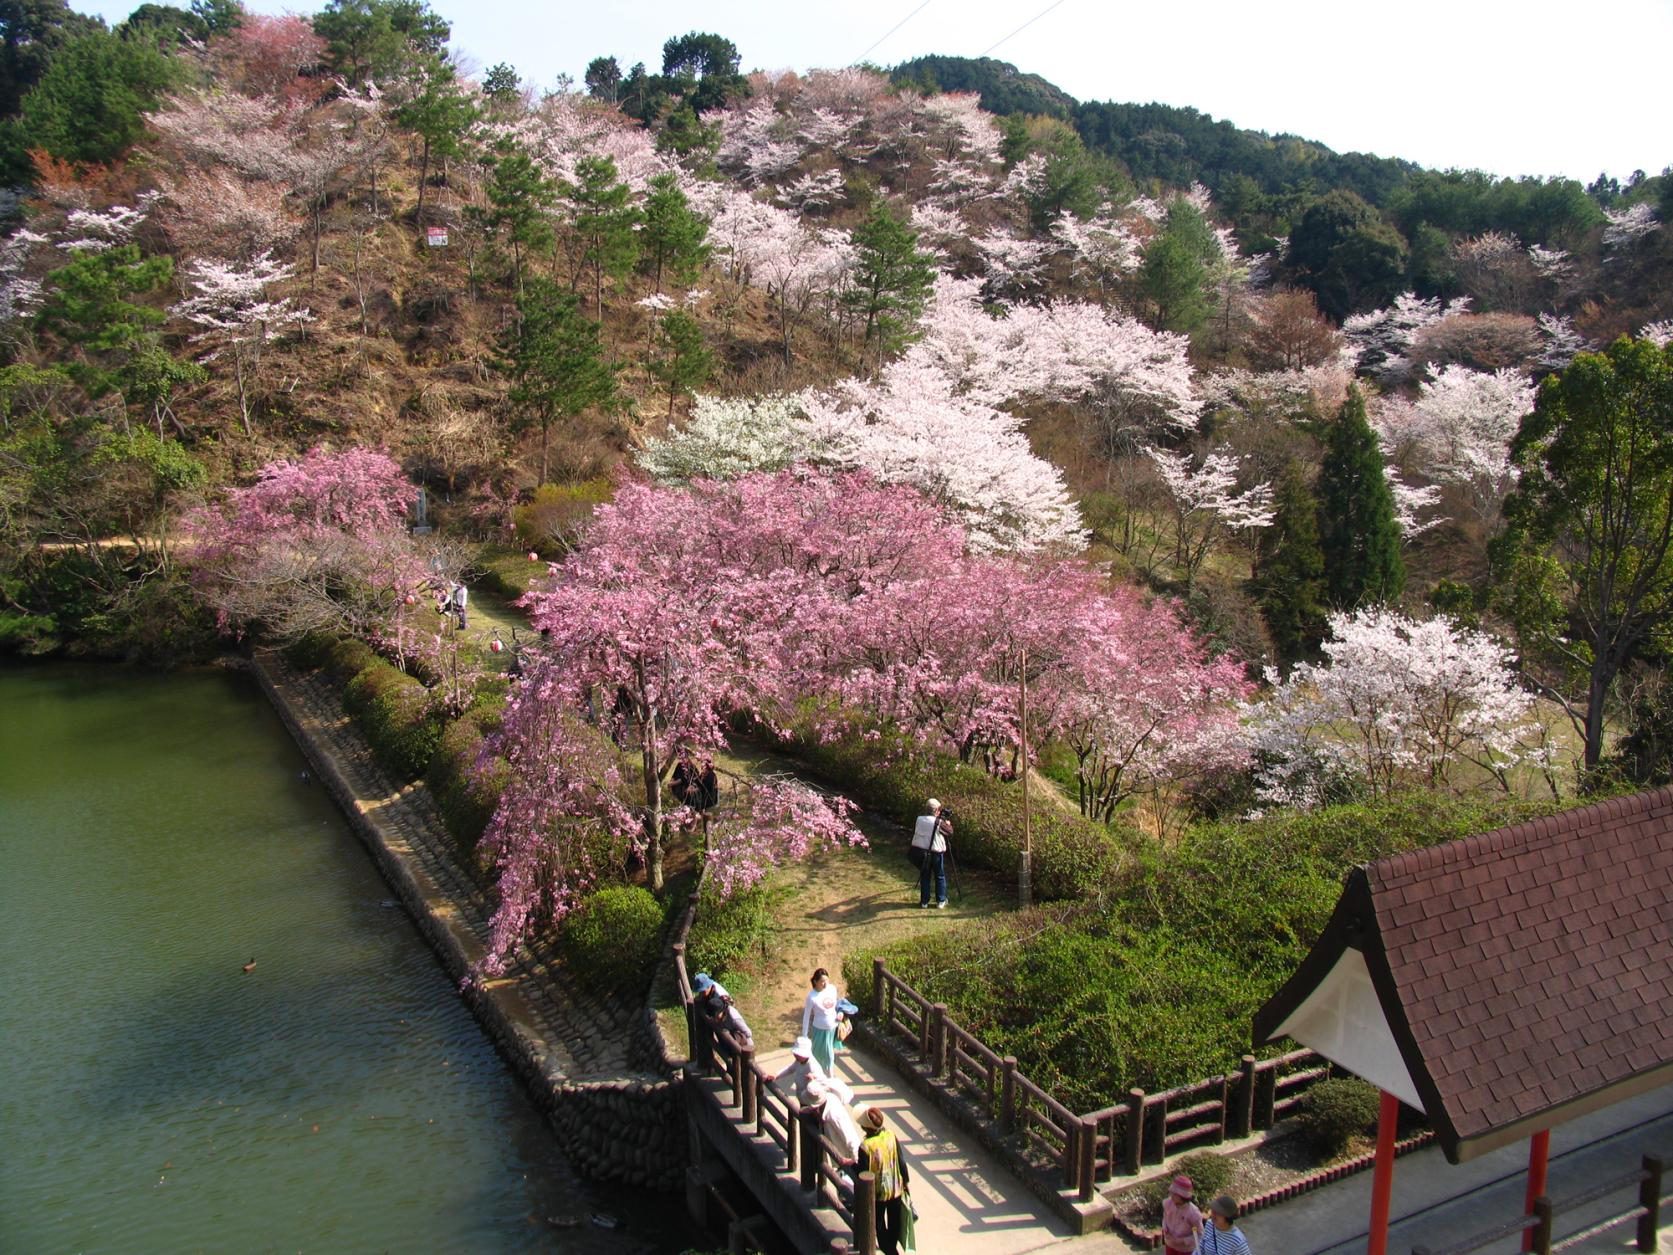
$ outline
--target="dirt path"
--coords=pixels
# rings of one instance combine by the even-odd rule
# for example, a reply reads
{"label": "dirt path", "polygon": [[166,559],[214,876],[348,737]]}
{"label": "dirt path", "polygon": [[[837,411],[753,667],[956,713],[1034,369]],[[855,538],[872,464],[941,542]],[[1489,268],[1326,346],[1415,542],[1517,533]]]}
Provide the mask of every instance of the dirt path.
{"label": "dirt path", "polygon": [[[856,817],[872,848],[828,851],[779,872],[777,883],[788,892],[779,909],[780,927],[771,956],[745,968],[750,979],[738,1002],[753,1026],[760,1049],[789,1044],[800,1031],[801,1011],[813,969],[825,966],[840,989],[842,962],[846,953],[953,926],[953,922],[1003,910],[1014,901],[1004,886],[960,866],[957,889],[950,888],[951,903],[947,909],[919,910],[917,873],[906,857],[909,833],[897,825],[863,813]],[[747,746],[734,754],[716,757],[717,768],[749,777],[778,772],[800,774],[793,760]]]}

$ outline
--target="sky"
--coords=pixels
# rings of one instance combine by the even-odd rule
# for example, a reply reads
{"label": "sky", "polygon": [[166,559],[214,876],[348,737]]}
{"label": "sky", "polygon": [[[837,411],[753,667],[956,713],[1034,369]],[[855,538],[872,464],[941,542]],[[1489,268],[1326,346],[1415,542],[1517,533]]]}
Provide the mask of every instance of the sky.
{"label": "sky", "polygon": [[[1673,162],[1665,54],[1673,45],[1673,0],[1619,0],[1590,6],[1552,0],[1408,0],[1398,5],[1349,0],[1298,0],[1261,4],[1215,0],[1170,4],[1147,0],[847,0],[839,4],[773,0],[551,0],[431,0],[431,7],[453,24],[452,46],[480,70],[504,60],[537,86],[551,87],[562,73],[579,82],[588,60],[614,54],[625,72],[636,60],[658,70],[664,40],[696,29],[732,39],[747,70],[830,68],[866,59],[885,67],[923,54],[994,56],[1045,78],[1079,99],[1188,105],[1238,126],[1318,140],[1334,149],[1405,158],[1433,168],[1474,168],[1500,175],[1565,175],[1588,181],[1602,171],[1624,180],[1637,168],[1654,175]],[[136,4],[72,1],[72,8],[118,22]],[[254,12],[314,11],[320,4],[244,0]]]}

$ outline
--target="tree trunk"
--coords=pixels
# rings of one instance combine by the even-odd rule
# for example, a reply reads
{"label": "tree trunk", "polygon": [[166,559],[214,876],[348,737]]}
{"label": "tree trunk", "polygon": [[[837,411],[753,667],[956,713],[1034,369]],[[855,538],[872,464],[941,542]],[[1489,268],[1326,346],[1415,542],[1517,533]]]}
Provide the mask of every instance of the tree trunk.
{"label": "tree trunk", "polygon": [[541,443],[540,448],[540,484],[548,483],[548,442],[549,420],[543,417],[540,424]]}
{"label": "tree trunk", "polygon": [[415,215],[415,223],[422,228],[426,184],[430,157],[430,139],[426,135],[423,140],[423,145],[421,159],[421,169],[418,187],[418,197]]}
{"label": "tree trunk", "polygon": [[1589,677],[1587,703],[1585,714],[1583,763],[1586,769],[1595,768],[1601,759],[1604,746],[1605,703],[1615,674],[1607,656],[1600,651],[1594,660]]}

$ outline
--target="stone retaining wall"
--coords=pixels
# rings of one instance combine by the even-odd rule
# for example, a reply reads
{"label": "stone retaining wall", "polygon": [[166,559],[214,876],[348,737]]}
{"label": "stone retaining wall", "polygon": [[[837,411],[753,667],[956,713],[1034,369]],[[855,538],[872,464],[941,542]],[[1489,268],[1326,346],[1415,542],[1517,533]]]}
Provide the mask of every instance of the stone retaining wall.
{"label": "stone retaining wall", "polygon": [[554,1041],[546,1008],[565,1001],[569,993],[541,974],[542,966],[521,962],[508,978],[478,981],[470,976],[486,953],[485,899],[467,873],[447,866],[451,844],[422,782],[394,789],[376,768],[357,730],[344,719],[330,724],[310,704],[305,681],[275,656],[257,656],[247,667],[430,945],[489,1036],[544,1111],[577,1172],[592,1179],[664,1191],[680,1190],[689,1158],[683,1073],[668,1066],[660,1041],[651,1040],[645,1007],[633,1014],[624,1058],[650,1071],[576,1080],[564,1067],[597,1055],[597,1041]]}

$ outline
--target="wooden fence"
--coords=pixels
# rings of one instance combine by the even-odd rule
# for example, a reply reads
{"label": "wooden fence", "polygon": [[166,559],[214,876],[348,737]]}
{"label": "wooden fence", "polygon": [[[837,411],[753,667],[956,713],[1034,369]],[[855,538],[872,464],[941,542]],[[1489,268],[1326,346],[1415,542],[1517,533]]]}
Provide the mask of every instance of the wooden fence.
{"label": "wooden fence", "polygon": [[[1669,1200],[1662,1195],[1664,1162],[1658,1157],[1643,1156],[1640,1169],[1557,1203],[1543,1195],[1535,1201],[1532,1214],[1440,1250],[1424,1246],[1413,1247],[1412,1255],[1467,1255],[1522,1234],[1525,1248],[1535,1255],[1546,1255],[1571,1250],[1615,1228],[1635,1222],[1635,1248],[1641,1252],[1656,1252],[1661,1203]],[[1596,1203],[1610,1195],[1637,1188],[1638,1204],[1558,1239],[1554,1235],[1557,1219],[1563,1214]]]}
{"label": "wooden fence", "polygon": [[1271,1126],[1294,1111],[1307,1087],[1331,1074],[1328,1062],[1305,1049],[1262,1061],[1246,1054],[1238,1071],[1151,1095],[1134,1088],[1122,1103],[1079,1116],[1019,1072],[1016,1058],[999,1056],[953,1019],[944,1004],[934,1004],[875,959],[873,963],[873,1012],[877,1028],[914,1043],[924,1073],[947,1084],[1007,1134],[1016,1136],[1031,1158],[1052,1165],[1065,1187],[1076,1190],[1082,1202],[1091,1200],[1098,1182],[1132,1174],[1190,1148],[1212,1146]]}
{"label": "wooden fence", "polygon": [[834,1242],[832,1251],[876,1255],[874,1174],[854,1171],[857,1165],[845,1160],[845,1151],[825,1137],[819,1110],[802,1109],[796,1097],[780,1090],[773,1077],[756,1063],[753,1050],[722,1029],[718,1029],[699,1012],[689,978],[685,952],[697,900],[695,893],[675,932],[672,947],[677,985],[687,1024],[692,1067],[696,1072],[724,1079],[732,1091],[726,1105],[737,1110],[741,1136],[763,1138],[776,1146],[783,1157],[778,1172],[799,1184],[809,1207],[829,1207],[849,1228],[853,1243]]}

